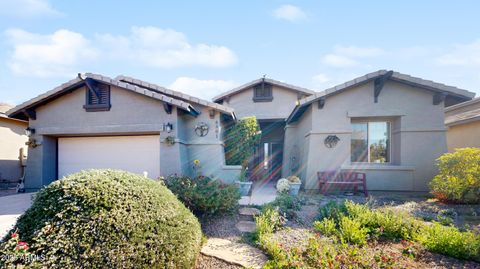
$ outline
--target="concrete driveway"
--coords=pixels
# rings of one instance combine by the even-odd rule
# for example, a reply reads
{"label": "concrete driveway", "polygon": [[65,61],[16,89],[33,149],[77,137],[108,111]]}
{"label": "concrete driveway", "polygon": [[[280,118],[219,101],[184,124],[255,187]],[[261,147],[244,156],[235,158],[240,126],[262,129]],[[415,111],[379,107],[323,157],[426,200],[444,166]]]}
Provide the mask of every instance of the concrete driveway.
{"label": "concrete driveway", "polygon": [[0,197],[0,239],[4,237],[13,226],[20,215],[24,213],[26,209],[30,207],[32,203],[32,196],[36,193],[24,193],[22,194],[17,194]]}

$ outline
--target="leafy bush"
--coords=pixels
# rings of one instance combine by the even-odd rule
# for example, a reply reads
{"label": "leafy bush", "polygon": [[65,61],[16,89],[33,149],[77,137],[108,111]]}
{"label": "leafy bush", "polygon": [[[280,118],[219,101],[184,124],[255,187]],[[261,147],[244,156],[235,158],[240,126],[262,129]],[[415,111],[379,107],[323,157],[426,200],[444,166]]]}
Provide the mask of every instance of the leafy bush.
{"label": "leafy bush", "polygon": [[205,214],[210,215],[230,213],[234,211],[238,206],[240,195],[238,187],[234,185],[230,185],[222,184],[219,180],[214,180],[208,177],[198,177],[194,179],[184,176],[169,176],[163,180],[166,186],[189,208],[196,214],[201,215]]}
{"label": "leafy bush", "polygon": [[[120,171],[106,170],[88,170],[68,176],[52,183],[38,192],[32,205],[18,220],[15,226],[22,240],[28,242],[30,253],[45,259],[26,262],[31,267],[58,268],[132,268],[136,267],[151,268],[192,268],[201,247],[201,235],[200,224],[193,214],[162,184],[139,175]],[[8,246],[8,241],[2,243],[1,250],[3,254]]]}
{"label": "leafy bush", "polygon": [[480,261],[480,236],[470,231],[462,232],[452,226],[444,226],[439,223],[434,222],[432,225],[425,227],[424,231],[419,241],[425,246],[425,248],[431,251],[444,254],[453,257],[463,259],[468,259]]}
{"label": "leafy bush", "polygon": [[270,203],[267,204],[263,207],[264,209],[269,208],[275,208],[279,210],[281,214],[287,217],[288,218],[294,218],[296,215],[296,211],[300,210],[304,202],[300,197],[296,196],[289,195],[288,193],[279,193],[275,200]]}
{"label": "leafy bush", "polygon": [[431,193],[440,200],[458,203],[480,203],[480,148],[463,148],[459,149],[456,149],[454,153],[447,153],[438,158],[439,173],[430,183]]}
{"label": "leafy bush", "polygon": [[[361,245],[365,243],[363,238],[380,236],[387,239],[401,240],[401,239],[419,242],[431,251],[441,253],[453,257],[480,261],[480,236],[471,231],[461,231],[455,227],[451,226],[444,226],[439,223],[428,224],[416,219],[405,212],[392,210],[388,208],[376,209],[371,209],[366,205],[357,204],[351,201],[347,201],[342,204],[334,203],[330,203],[321,209],[320,215],[323,219],[314,223],[314,228],[318,231],[327,235],[334,235],[344,242],[348,242]],[[332,230],[334,226],[336,230]]]}
{"label": "leafy bush", "polygon": [[225,129],[224,144],[225,142],[225,156],[227,165],[241,165],[245,167],[249,159],[253,154],[254,148],[259,142],[261,136],[259,124],[258,123],[256,117],[245,117]]}
{"label": "leafy bush", "polygon": [[264,211],[258,216],[255,217],[256,227],[258,233],[261,234],[267,234],[272,233],[276,231],[282,227],[285,223],[285,218],[276,210],[272,208],[269,208]]}

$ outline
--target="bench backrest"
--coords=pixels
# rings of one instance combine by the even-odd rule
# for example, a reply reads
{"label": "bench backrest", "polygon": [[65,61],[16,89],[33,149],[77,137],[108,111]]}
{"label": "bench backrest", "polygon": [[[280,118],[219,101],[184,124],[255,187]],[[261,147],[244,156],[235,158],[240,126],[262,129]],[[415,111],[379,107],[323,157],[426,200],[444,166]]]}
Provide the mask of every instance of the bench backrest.
{"label": "bench backrest", "polygon": [[322,172],[317,172],[318,181],[321,183],[324,182],[346,182],[361,181],[365,182],[366,180],[366,174],[364,173],[352,171],[342,171],[344,172],[336,171],[324,171]]}

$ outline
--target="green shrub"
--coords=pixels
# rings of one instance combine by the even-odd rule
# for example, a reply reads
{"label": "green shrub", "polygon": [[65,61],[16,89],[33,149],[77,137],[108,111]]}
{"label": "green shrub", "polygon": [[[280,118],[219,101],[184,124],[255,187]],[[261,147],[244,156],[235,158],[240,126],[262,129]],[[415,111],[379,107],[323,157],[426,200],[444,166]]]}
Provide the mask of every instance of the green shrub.
{"label": "green shrub", "polygon": [[463,148],[459,149],[456,149],[454,153],[447,153],[438,158],[439,173],[430,183],[431,193],[440,200],[458,203],[480,203],[480,148]]}
{"label": "green shrub", "polygon": [[[38,192],[32,205],[18,220],[15,226],[22,240],[28,242],[32,254],[45,257],[44,261],[34,261],[31,267],[57,268],[100,268],[104,267],[119,268],[193,268],[201,246],[201,235],[200,224],[193,214],[161,183],[127,172],[108,170],[90,170],[74,174],[52,183]],[[0,249],[5,252],[6,242],[3,242]]]}
{"label": "green shrub", "polygon": [[341,241],[355,244],[360,245],[365,245],[367,241],[369,230],[368,228],[362,227],[361,223],[358,220],[347,217],[342,217],[339,222],[338,235]]}
{"label": "green shrub", "polygon": [[229,126],[226,127],[224,140],[225,146],[225,156],[227,165],[241,165],[245,167],[249,159],[253,155],[255,147],[259,142],[261,136],[259,124],[258,123],[256,117],[245,117]]}
{"label": "green shrub", "polygon": [[234,211],[238,206],[240,195],[238,187],[234,185],[230,185],[222,184],[219,180],[214,180],[208,177],[198,177],[194,179],[184,176],[170,176],[164,179],[165,185],[189,208],[197,215],[212,215],[230,213]]}
{"label": "green shrub", "polygon": [[278,195],[273,202],[267,204],[262,208],[277,208],[280,212],[283,215],[290,219],[295,217],[296,215],[296,211],[300,210],[304,202],[301,198],[297,196],[293,196],[287,193],[279,193]]}
{"label": "green shrub", "polygon": [[269,209],[264,210],[260,215],[255,217],[256,227],[258,235],[259,234],[270,234],[276,231],[282,227],[285,223],[285,219],[279,212],[279,211],[272,208],[267,208]]}
{"label": "green shrub", "polygon": [[313,223],[314,227],[315,230],[326,236],[330,236],[337,235],[337,227],[335,221],[329,218],[325,218],[319,221],[316,221]]}
{"label": "green shrub", "polygon": [[480,261],[480,235],[470,231],[461,232],[456,228],[452,226],[444,226],[439,223],[434,222],[431,226],[425,226],[420,241],[425,247],[427,249],[431,251],[444,254],[453,257],[463,259],[468,259]]}
{"label": "green shrub", "polygon": [[345,204],[346,203],[338,203],[335,201],[329,201],[326,205],[320,208],[319,213],[319,219],[328,218],[330,218],[336,221],[338,221],[341,217],[346,215],[347,211]]}

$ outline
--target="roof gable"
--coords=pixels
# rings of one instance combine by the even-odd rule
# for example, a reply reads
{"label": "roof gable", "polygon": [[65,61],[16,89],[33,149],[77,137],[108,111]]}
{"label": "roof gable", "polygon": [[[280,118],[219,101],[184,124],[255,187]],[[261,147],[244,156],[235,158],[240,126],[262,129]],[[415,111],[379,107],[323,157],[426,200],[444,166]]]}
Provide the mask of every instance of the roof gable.
{"label": "roof gable", "polygon": [[344,83],[317,93],[299,100],[295,108],[287,119],[287,123],[294,122],[299,119],[308,107],[312,103],[322,99],[323,100],[329,96],[341,93],[347,90],[352,89],[360,85],[368,83],[375,80],[383,78],[419,88],[439,93],[457,98],[460,100],[471,100],[475,95],[475,93],[455,87],[419,78],[393,71],[379,70],[351,80]]}
{"label": "roof gable", "polygon": [[85,85],[85,79],[89,78],[101,83],[106,84],[149,97],[178,107],[194,115],[198,115],[199,113],[192,105],[187,102],[180,100],[155,92],[107,77],[98,74],[86,73],[82,78],[79,76],[49,91],[31,99],[7,111],[6,114],[13,118],[21,119],[25,119],[24,115],[25,111],[33,109],[61,96],[66,93],[77,89]]}
{"label": "roof gable", "polygon": [[216,96],[212,99],[214,102],[218,102],[225,98],[236,94],[246,90],[250,89],[259,84],[263,82],[266,83],[289,90],[302,93],[306,95],[311,95],[315,93],[314,91],[308,89],[293,85],[278,81],[273,79],[265,78],[261,78],[249,82],[238,87],[223,93],[217,96]]}

